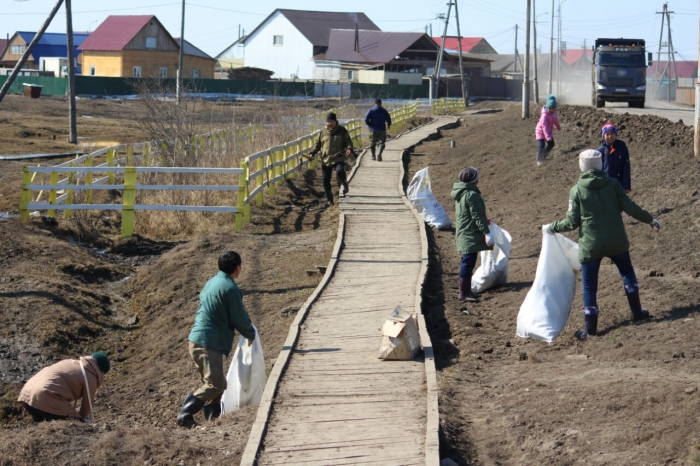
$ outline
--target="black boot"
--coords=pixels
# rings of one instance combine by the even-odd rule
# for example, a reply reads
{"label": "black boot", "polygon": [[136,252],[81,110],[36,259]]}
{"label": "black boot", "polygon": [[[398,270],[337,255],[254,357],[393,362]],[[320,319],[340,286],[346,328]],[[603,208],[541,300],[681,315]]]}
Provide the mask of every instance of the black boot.
{"label": "black boot", "polygon": [[375,148],[373,147],[371,147],[371,160],[376,160]]}
{"label": "black boot", "polygon": [[459,278],[459,302],[478,302],[478,296],[472,292],[471,287],[471,278],[467,279],[468,278]]}
{"label": "black boot", "polygon": [[327,201],[326,206],[330,207],[330,206],[334,205],[333,196],[332,192],[328,192],[326,193]]}
{"label": "black boot", "polygon": [[648,311],[642,308],[638,291],[626,294],[632,315],[635,321],[647,319],[651,316]]}
{"label": "black boot", "polygon": [[347,182],[344,182],[342,192],[344,196],[349,192],[349,186]]}
{"label": "black boot", "polygon": [[222,413],[221,410],[221,402],[220,401],[214,402],[208,404],[203,407],[203,412],[205,419],[210,421],[216,419],[220,417]]}
{"label": "black boot", "polygon": [[584,315],[585,325],[585,330],[579,330],[575,332],[575,337],[580,340],[584,340],[597,335],[598,313],[587,313]]}
{"label": "black boot", "polygon": [[191,393],[186,396],[186,397],[183,403],[182,403],[180,412],[177,417],[177,421],[179,425],[190,429],[199,425],[194,421],[193,415],[200,411],[205,403]]}

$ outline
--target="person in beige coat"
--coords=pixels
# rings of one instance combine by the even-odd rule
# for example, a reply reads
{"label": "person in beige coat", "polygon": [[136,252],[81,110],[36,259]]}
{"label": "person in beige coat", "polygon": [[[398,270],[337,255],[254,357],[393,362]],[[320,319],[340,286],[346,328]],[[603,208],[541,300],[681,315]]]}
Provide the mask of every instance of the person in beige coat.
{"label": "person in beige coat", "polygon": [[[35,422],[75,418],[86,419],[90,417],[97,389],[101,386],[105,374],[110,370],[110,363],[106,355],[94,352],[91,356],[81,357],[77,360],[71,359],[61,361],[43,369],[28,380],[21,391],[18,400],[23,403],[25,408]],[[81,400],[80,411],[76,410],[77,400]]]}

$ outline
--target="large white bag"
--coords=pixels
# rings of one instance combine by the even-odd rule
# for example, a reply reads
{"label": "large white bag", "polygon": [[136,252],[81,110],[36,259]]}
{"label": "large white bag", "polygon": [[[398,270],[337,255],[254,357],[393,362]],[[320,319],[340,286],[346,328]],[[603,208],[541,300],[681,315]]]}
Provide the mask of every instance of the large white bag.
{"label": "large white bag", "polygon": [[497,285],[502,285],[507,282],[508,274],[508,262],[511,250],[511,235],[492,221],[489,226],[490,232],[494,242],[494,246],[492,250],[488,250],[480,252],[481,263],[479,267],[472,276],[471,287],[473,292],[480,293]]}
{"label": "large white bag", "polygon": [[437,200],[432,193],[429,172],[429,166],[416,172],[407,189],[407,197],[428,224],[432,227],[439,230],[450,227],[452,223],[449,216]]}
{"label": "large white bag", "polygon": [[255,328],[255,339],[252,345],[248,346],[248,340],[241,335],[226,378],[227,382],[227,387],[222,396],[222,414],[239,410],[242,406],[259,404],[262,397],[266,382],[266,373],[263,352],[257,329]]}
{"label": "large white bag", "polygon": [[525,338],[537,338],[551,343],[562,331],[568,319],[576,289],[576,279],[574,271],[580,270],[581,266],[578,259],[578,244],[559,234],[551,235],[543,232],[542,250],[539,257],[535,280],[520,309],[517,320],[517,336]]}

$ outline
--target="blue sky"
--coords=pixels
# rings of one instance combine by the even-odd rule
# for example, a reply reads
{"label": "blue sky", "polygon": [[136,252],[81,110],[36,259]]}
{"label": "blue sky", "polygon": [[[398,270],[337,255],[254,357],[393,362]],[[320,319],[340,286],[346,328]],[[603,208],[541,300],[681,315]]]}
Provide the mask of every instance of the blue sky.
{"label": "blue sky", "polygon": [[[210,55],[216,55],[237,38],[239,26],[249,32],[276,8],[316,10],[331,10],[341,5],[340,11],[363,11],[384,31],[422,31],[432,23],[433,35],[440,35],[445,25],[436,15],[446,13],[448,0],[368,0],[312,2],[308,0],[259,0],[248,2],[216,0],[193,0],[187,2],[185,37]],[[658,47],[661,19],[655,12],[663,10],[663,2],[654,0],[565,0],[561,7],[563,29],[562,40],[567,42],[569,48],[582,48],[585,39],[588,47],[598,37],[625,37],[646,39],[648,48],[655,53]],[[526,0],[458,0],[462,36],[484,36],[499,53],[513,53],[515,36],[514,28],[517,23],[520,27],[519,50],[524,51],[524,31]],[[74,30],[94,30],[108,15],[155,14],[174,36],[179,36],[181,2],[177,0],[123,0],[115,1],[73,0]],[[698,55],[698,0],[677,0],[669,2],[669,9],[676,12],[671,21],[675,48],[679,52],[677,59],[696,60]],[[36,31],[56,0],[3,0],[0,12],[0,33],[3,37],[18,30]],[[542,52],[549,52],[552,0],[538,0],[536,6],[538,17],[538,45],[543,45]],[[49,28],[49,32],[65,32],[65,16],[62,11]],[[447,34],[456,35],[453,18]]]}

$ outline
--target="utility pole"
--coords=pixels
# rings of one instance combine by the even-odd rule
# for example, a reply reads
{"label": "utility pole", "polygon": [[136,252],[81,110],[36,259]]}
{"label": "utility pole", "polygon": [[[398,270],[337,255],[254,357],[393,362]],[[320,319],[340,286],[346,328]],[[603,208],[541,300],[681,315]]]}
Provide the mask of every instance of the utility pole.
{"label": "utility pole", "polygon": [[[694,145],[694,154],[696,157],[700,157],[700,80],[697,80],[695,84],[695,104]],[[700,36],[699,34],[698,55],[698,66],[700,71]],[[700,14],[699,17],[699,26],[698,28],[700,32]]]}
{"label": "utility pole", "polygon": [[462,96],[466,108],[468,105],[468,90],[465,81],[463,65],[463,60],[462,39],[460,27],[458,8],[458,2],[455,0],[451,0],[451,3],[454,3],[455,12],[457,28],[458,39],[459,61]]}
{"label": "utility pole", "polygon": [[514,56],[514,73],[518,72],[517,71],[518,51],[518,26],[516,23],[515,28],[515,35]]}
{"label": "utility pole", "polygon": [[[670,15],[674,13],[673,11],[668,11],[668,4],[666,3],[663,7],[663,11],[655,13],[662,15],[661,33],[657,58],[657,63],[656,70],[658,71],[661,55],[667,55],[666,63],[655,93],[657,94],[663,82],[664,78],[668,78],[667,91],[667,101],[671,101],[671,82],[672,84],[670,65],[673,64],[673,72],[676,79],[678,78],[675,57],[675,52],[672,40],[672,36],[670,19]],[[667,42],[664,46],[663,42],[664,22],[666,20],[668,32]],[[661,52],[662,48],[666,48],[668,52]]]}
{"label": "utility pole", "polygon": [[554,40],[554,27],[555,5],[555,0],[552,0],[551,21],[550,49],[549,77],[549,84],[548,93],[551,94],[553,93],[553,74],[554,52],[554,46],[553,48]]}
{"label": "utility pole", "polygon": [[531,4],[532,0],[527,0],[526,21],[525,59],[522,102],[522,119],[530,117],[529,101],[530,99],[530,85],[529,81],[530,65],[530,32]]}
{"label": "utility pole", "polygon": [[181,28],[179,55],[178,62],[177,80],[176,87],[176,97],[179,104],[182,98],[183,76],[184,46],[185,48],[185,0],[182,0]]}
{"label": "utility pole", "polygon": [[533,43],[534,61],[534,98],[536,103],[539,104],[540,100],[539,98],[538,75],[538,65],[537,58],[538,60],[537,39],[537,30],[536,26],[537,22],[536,7],[536,0],[532,0],[532,6],[533,28],[533,37],[534,45]]}
{"label": "utility pole", "polygon": [[435,84],[433,90],[433,95],[430,97],[437,98],[439,94],[440,70],[441,68],[448,28],[449,21],[451,10],[452,4],[452,0],[448,5],[448,10],[447,15],[445,18],[445,25],[436,65],[433,76],[433,80]]}
{"label": "utility pole", "polygon": [[562,62],[561,53],[561,0],[560,0],[558,6],[558,24],[557,31],[558,29],[557,48],[557,97],[559,97],[561,85],[561,60]]}
{"label": "utility pole", "polygon": [[67,57],[68,61],[68,67],[69,119],[69,135],[68,142],[72,144],[77,144],[77,122],[76,101],[75,78],[74,43],[73,39],[72,12],[71,0],[65,0],[66,18]]}
{"label": "utility pole", "polygon": [[51,12],[35,36],[27,47],[23,55],[14,68],[12,72],[0,90],[0,102],[1,102],[12,84],[34,49],[55,16],[63,2],[63,0],[58,0]]}

